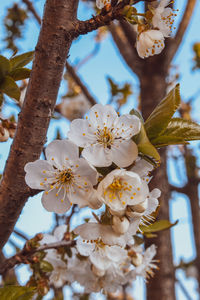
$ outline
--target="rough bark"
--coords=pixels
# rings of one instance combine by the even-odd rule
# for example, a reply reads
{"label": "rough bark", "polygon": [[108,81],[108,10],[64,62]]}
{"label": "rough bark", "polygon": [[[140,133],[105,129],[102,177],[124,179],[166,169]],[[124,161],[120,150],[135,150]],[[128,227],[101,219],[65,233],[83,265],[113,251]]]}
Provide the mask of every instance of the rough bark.
{"label": "rough bark", "polygon": [[47,0],[46,2],[43,20],[39,38],[35,51],[35,57],[32,71],[23,107],[19,117],[17,130],[6,165],[3,176],[0,189],[0,249],[5,244],[11,233],[16,222],[27,199],[31,195],[31,191],[26,185],[24,179],[24,167],[27,162],[37,160],[41,153],[44,144],[46,140],[46,135],[49,123],[54,107],[67,55],[72,41],[72,36],[68,33],[73,30],[73,23],[76,19],[78,0],[69,1],[65,0]]}
{"label": "rough bark", "polygon": [[198,286],[199,296],[200,294],[200,229],[200,212],[199,201],[198,188],[199,182],[197,166],[196,158],[188,147],[185,147],[185,159],[186,167],[188,182],[185,189],[186,189],[185,194],[189,197],[191,209],[194,238],[195,243],[196,253],[195,265],[198,271]]}
{"label": "rough bark", "polygon": [[[170,230],[159,232],[156,238],[146,240],[146,245],[147,247],[154,243],[157,245],[157,254],[156,259],[159,259],[158,269],[155,273],[154,277],[150,279],[147,285],[147,300],[175,300],[175,279],[173,261],[171,240],[170,235]],[[163,64],[160,64],[160,57],[153,57],[144,61],[144,69],[145,71],[140,79],[141,85],[141,106],[143,115],[145,119],[147,118],[161,99],[165,96],[166,86],[165,79],[168,71],[162,68]],[[159,197],[160,207],[158,219],[169,219],[169,206],[170,190],[166,170],[166,150],[163,149],[160,153],[161,155],[161,167],[157,169],[151,182],[150,187],[152,189],[158,186],[163,194]]]}

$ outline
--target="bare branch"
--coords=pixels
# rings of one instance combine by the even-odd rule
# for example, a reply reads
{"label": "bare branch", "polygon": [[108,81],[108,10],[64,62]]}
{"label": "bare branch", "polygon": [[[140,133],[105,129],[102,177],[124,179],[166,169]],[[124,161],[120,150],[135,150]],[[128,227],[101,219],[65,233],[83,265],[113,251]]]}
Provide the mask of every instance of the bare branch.
{"label": "bare branch", "polygon": [[36,47],[34,63],[23,107],[19,117],[17,130],[6,165],[1,183],[0,192],[0,248],[3,247],[11,233],[16,222],[27,199],[32,193],[31,189],[25,184],[24,177],[24,167],[26,163],[38,159],[42,151],[46,139],[46,135],[52,113],[54,108],[67,55],[72,41],[72,37],[69,33],[74,27],[78,3],[78,0],[69,1],[63,0],[56,1],[52,0],[47,0],[46,3],[43,21],[38,43]]}
{"label": "bare branch", "polygon": [[192,300],[192,297],[191,299],[190,295],[181,281],[177,278],[176,277],[176,281],[179,285],[181,289],[187,300]]}
{"label": "bare branch", "polygon": [[91,104],[91,105],[95,105],[97,103],[93,96],[92,96],[88,90],[88,89],[77,74],[73,67],[68,63],[70,62],[66,62],[65,67],[66,65],[67,70],[77,85],[81,88],[82,92]]}
{"label": "bare branch", "polygon": [[178,29],[175,37],[169,41],[168,40],[167,49],[167,59],[166,64],[169,65],[176,53],[181,43],[186,30],[188,26],[194,10],[196,2],[196,0],[188,0],[187,5]]}
{"label": "bare branch", "polygon": [[109,10],[103,9],[99,15],[94,16],[90,19],[85,21],[78,21],[77,20],[76,25],[74,30],[72,30],[71,35],[75,38],[79,36],[79,35],[83,35],[95,30],[102,26],[109,25],[113,20],[118,19],[124,19],[123,8],[130,3],[130,0],[124,0],[120,2],[119,3],[119,4],[114,7],[110,7]]}
{"label": "bare branch", "polygon": [[36,11],[31,1],[27,0],[22,0],[22,3],[23,1],[26,5],[28,9],[33,15],[37,21],[40,26],[41,24],[41,19],[37,12]]}
{"label": "bare branch", "polygon": [[128,44],[128,41],[121,27],[114,24],[109,25],[109,29],[112,35],[113,39],[117,46],[120,53],[132,72],[136,73],[137,75],[141,72],[141,68],[140,59],[134,52],[135,51],[134,46],[135,48],[134,43],[131,48]]}
{"label": "bare branch", "polygon": [[187,194],[188,189],[188,185],[186,185],[182,187],[178,187],[173,185],[169,185],[170,191],[173,192],[174,191],[180,193]]}
{"label": "bare branch", "polygon": [[19,252],[15,255],[8,259],[4,259],[2,264],[0,266],[0,274],[3,274],[8,271],[8,270],[21,263],[27,263],[32,261],[32,257],[35,253],[46,250],[51,249],[57,249],[63,247],[71,247],[75,246],[76,242],[75,240],[71,241],[62,240],[62,241],[57,242],[43,245],[37,248],[31,248],[30,250],[25,246],[23,250]]}

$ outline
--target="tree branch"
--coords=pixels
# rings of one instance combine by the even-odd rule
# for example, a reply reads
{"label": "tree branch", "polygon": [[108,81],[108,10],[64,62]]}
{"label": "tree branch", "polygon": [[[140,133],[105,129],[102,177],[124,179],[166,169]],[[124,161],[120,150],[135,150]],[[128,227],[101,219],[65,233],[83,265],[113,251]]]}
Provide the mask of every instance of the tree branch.
{"label": "tree branch", "polygon": [[41,24],[41,19],[37,12],[36,11],[32,3],[30,2],[32,1],[26,0],[22,0],[22,3],[23,1],[26,5],[28,9],[33,15],[37,21],[40,26]]}
{"label": "tree branch", "polygon": [[128,44],[128,42],[127,38],[124,33],[121,27],[116,25],[112,23],[109,27],[109,29],[112,35],[112,37],[114,41],[117,46],[119,51],[126,63],[128,65],[132,72],[139,74],[140,71],[141,73],[141,70],[138,56],[134,55],[135,48],[134,50],[134,43],[131,48]]}
{"label": "tree branch", "polygon": [[119,4],[114,7],[110,7],[109,10],[103,9],[99,15],[94,16],[90,19],[85,21],[77,21],[75,25],[75,28],[71,31],[71,35],[76,39],[79,35],[83,35],[95,30],[102,26],[109,25],[113,20],[124,19],[123,8],[130,3],[130,0],[124,0],[120,2],[119,3]]}
{"label": "tree branch", "polygon": [[176,192],[180,193],[187,194],[188,188],[189,188],[187,184],[186,185],[182,187],[178,187],[170,184],[169,187],[171,192],[175,191]]}
{"label": "tree branch", "polygon": [[4,259],[2,264],[0,266],[0,274],[3,274],[8,271],[8,270],[21,263],[27,263],[32,261],[32,259],[31,259],[34,254],[38,252],[50,249],[57,249],[63,247],[71,247],[75,246],[76,242],[75,240],[71,241],[62,240],[62,241],[57,242],[43,245],[37,248],[32,248],[28,249],[25,245],[24,249],[8,259]]}
{"label": "tree branch", "polygon": [[170,64],[178,49],[181,43],[186,30],[188,26],[193,13],[196,2],[196,0],[188,0],[186,8],[181,21],[179,25],[179,27],[175,36],[174,39],[169,40],[167,46],[167,59],[166,64],[168,65]]}
{"label": "tree branch", "polygon": [[67,61],[65,65],[67,69],[67,70],[77,85],[81,88],[82,92],[91,104],[91,105],[95,105],[97,103],[93,96],[92,96],[88,90],[88,89],[77,74],[73,67],[72,67]]}
{"label": "tree branch", "polygon": [[11,233],[16,222],[27,199],[32,193],[31,189],[25,184],[24,177],[24,167],[26,163],[38,159],[42,151],[46,139],[46,135],[50,120],[55,104],[60,83],[67,55],[73,39],[70,33],[74,27],[78,3],[78,0],[70,0],[72,1],[62,0],[57,1],[51,0],[47,0],[46,3],[42,26],[38,42],[35,53],[35,58],[23,107],[19,117],[17,129],[3,175],[0,190],[0,248],[3,247]]}

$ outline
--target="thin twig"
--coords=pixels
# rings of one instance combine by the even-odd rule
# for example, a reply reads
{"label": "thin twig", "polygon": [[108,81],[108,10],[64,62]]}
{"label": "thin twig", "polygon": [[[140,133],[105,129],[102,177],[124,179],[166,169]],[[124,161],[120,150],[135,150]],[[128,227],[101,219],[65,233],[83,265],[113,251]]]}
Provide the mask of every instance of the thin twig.
{"label": "thin twig", "polygon": [[4,274],[7,270],[12,268],[17,265],[21,263],[28,263],[31,258],[35,253],[46,250],[51,249],[57,249],[63,247],[71,247],[75,246],[76,242],[77,241],[69,241],[64,240],[57,242],[43,245],[37,248],[35,248],[27,249],[26,245],[24,248],[24,249],[19,252],[15,255],[8,259],[4,260],[0,267],[0,274]]}
{"label": "thin twig", "polygon": [[28,9],[33,15],[37,21],[40,26],[41,24],[41,19],[37,12],[36,11],[32,3],[30,2],[32,1],[26,0],[22,0],[22,3],[23,1],[26,5]]}
{"label": "thin twig", "polygon": [[14,229],[13,232],[20,237],[27,241],[29,239],[25,236],[26,235],[18,230]]}
{"label": "thin twig", "polygon": [[67,62],[66,61],[66,66],[67,70],[71,76],[78,86],[80,86],[81,89],[83,93],[88,100],[91,104],[91,105],[95,105],[97,103],[93,96],[90,94],[86,86],[82,81],[75,71],[73,67]]}
{"label": "thin twig", "polygon": [[186,298],[189,300],[193,300],[192,299],[186,289],[182,282],[177,278],[176,277],[176,281],[179,285]]}

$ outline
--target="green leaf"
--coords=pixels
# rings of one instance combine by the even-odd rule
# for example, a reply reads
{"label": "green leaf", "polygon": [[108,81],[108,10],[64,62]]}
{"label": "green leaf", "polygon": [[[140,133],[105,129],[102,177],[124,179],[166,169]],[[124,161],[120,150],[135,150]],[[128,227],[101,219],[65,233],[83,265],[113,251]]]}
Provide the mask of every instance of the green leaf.
{"label": "green leaf", "polygon": [[10,60],[12,70],[14,70],[14,69],[23,67],[29,63],[33,59],[34,55],[34,51],[29,52],[25,53],[24,53],[20,55],[15,56],[12,58]]}
{"label": "green leaf", "polygon": [[150,141],[154,138],[155,138],[163,132],[167,127],[172,117],[179,106],[181,101],[180,96],[180,89],[179,85],[176,85],[176,87],[170,91],[168,95],[162,100],[154,110],[146,121],[145,124],[145,128]]}
{"label": "green leaf", "polygon": [[151,141],[156,147],[160,147],[168,145],[177,144],[187,144],[187,141],[198,140],[200,140],[200,125],[192,121],[179,118],[172,118],[166,129],[161,136],[159,136]]}
{"label": "green leaf", "polygon": [[13,78],[16,81],[25,79],[30,77],[31,70],[27,68],[17,68],[15,69],[9,73],[9,76]]}
{"label": "green leaf", "polygon": [[153,233],[168,229],[174,226],[178,223],[178,219],[176,222],[172,223],[169,222],[171,221],[165,220],[159,220],[154,223],[148,226],[143,226],[145,225],[140,226],[141,231],[145,234]]}
{"label": "green leaf", "polygon": [[51,264],[47,261],[46,260],[42,260],[40,263],[40,268],[42,271],[46,273],[47,272],[52,272],[54,268],[53,268],[52,264]]}
{"label": "green leaf", "polygon": [[1,55],[0,56],[0,81],[9,73],[11,68],[10,61],[5,57]]}
{"label": "green leaf", "polygon": [[6,76],[2,83],[0,85],[0,92],[4,93],[8,96],[17,100],[18,102],[20,98],[20,90],[16,83],[15,82],[11,77],[7,76]]}
{"label": "green leaf", "polygon": [[160,156],[156,149],[151,143],[148,138],[144,127],[142,123],[141,125],[141,129],[139,134],[135,137],[133,139],[136,143],[137,144],[139,153],[140,153],[144,156],[146,156],[152,158],[157,162],[161,161],[160,160]]}
{"label": "green leaf", "polygon": [[35,289],[31,287],[15,286],[6,286],[2,288],[0,288],[0,299],[3,300],[32,300],[33,296],[35,292]]}
{"label": "green leaf", "polygon": [[142,116],[138,110],[132,109],[129,114],[132,115],[134,115],[139,118],[142,122],[143,124],[144,122],[144,120]]}

